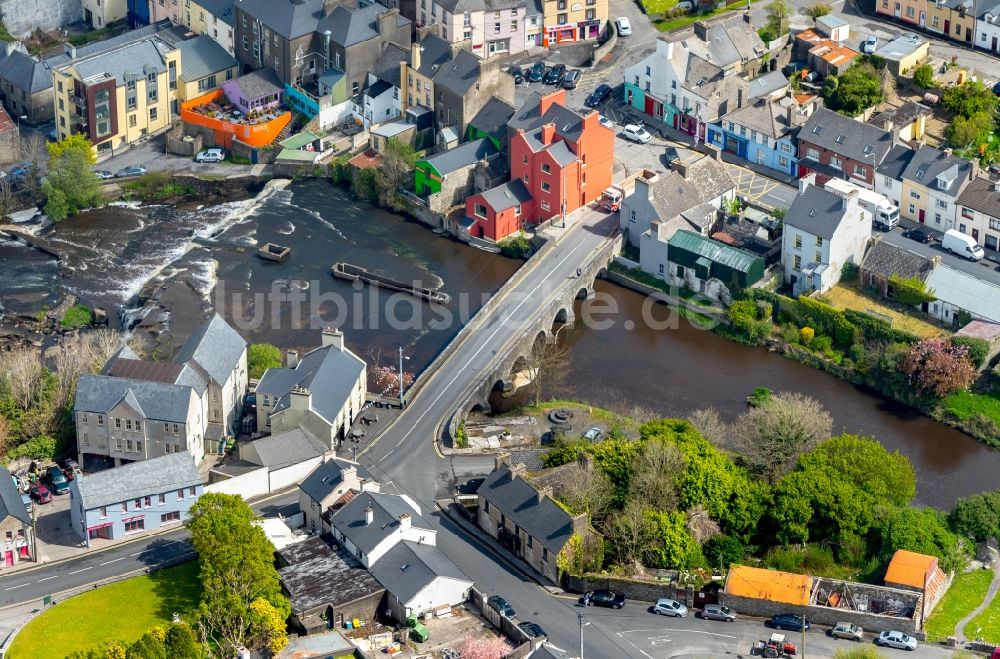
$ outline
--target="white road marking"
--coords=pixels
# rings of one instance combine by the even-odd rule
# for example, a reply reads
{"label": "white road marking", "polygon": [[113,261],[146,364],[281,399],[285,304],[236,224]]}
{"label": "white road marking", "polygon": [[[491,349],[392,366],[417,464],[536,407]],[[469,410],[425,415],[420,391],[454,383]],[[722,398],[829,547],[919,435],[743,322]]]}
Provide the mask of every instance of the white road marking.
{"label": "white road marking", "polygon": [[30,583],[27,583],[7,588],[3,589],[6,591],[14,590],[20,588],[30,585]]}
{"label": "white road marking", "polygon": [[67,575],[71,575],[83,572],[92,569],[92,567],[88,567],[86,568],[82,568],[82,569],[67,573],[69,574]]}
{"label": "white road marking", "polygon": [[640,648],[638,646],[623,635],[623,632],[619,632],[616,634],[626,642],[648,659],[654,659],[652,656]]}
{"label": "white road marking", "polygon": [[115,559],[99,564],[102,565],[106,565],[123,560],[127,557],[121,557],[116,559]]}
{"label": "white road marking", "polygon": [[[702,634],[710,636],[717,636],[722,638],[735,639],[738,637],[737,636],[721,634],[714,632],[691,629],[682,629],[677,628],[667,631],[672,631],[681,633]],[[644,629],[626,630],[618,633],[619,635],[623,634],[642,633],[662,633],[665,631],[662,627],[657,629]]]}

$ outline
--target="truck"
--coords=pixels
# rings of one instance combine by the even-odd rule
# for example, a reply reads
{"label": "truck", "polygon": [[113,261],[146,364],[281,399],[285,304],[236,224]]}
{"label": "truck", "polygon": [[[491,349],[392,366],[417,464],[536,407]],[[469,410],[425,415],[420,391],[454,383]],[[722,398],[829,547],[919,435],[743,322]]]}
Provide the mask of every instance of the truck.
{"label": "truck", "polygon": [[618,212],[625,195],[624,189],[618,186],[613,185],[605,189],[600,200],[600,205],[611,212]]}
{"label": "truck", "polygon": [[954,229],[949,229],[944,234],[942,238],[941,245],[942,249],[948,250],[957,255],[968,259],[972,261],[980,261],[984,256],[984,250],[972,237]]}
{"label": "truck", "polygon": [[885,231],[889,231],[896,227],[899,221],[899,208],[894,205],[883,195],[844,180],[832,179],[825,184],[825,189],[844,198],[852,191],[857,191],[859,206],[871,215],[874,227]]}

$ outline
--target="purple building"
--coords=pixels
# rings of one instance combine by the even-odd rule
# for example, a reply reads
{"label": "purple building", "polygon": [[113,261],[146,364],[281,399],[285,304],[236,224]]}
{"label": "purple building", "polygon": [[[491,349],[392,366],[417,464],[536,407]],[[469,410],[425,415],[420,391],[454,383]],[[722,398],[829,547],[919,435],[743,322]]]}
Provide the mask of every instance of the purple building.
{"label": "purple building", "polygon": [[252,72],[235,79],[227,81],[223,84],[224,95],[246,115],[254,111],[265,112],[280,105],[284,89],[274,69],[269,68]]}

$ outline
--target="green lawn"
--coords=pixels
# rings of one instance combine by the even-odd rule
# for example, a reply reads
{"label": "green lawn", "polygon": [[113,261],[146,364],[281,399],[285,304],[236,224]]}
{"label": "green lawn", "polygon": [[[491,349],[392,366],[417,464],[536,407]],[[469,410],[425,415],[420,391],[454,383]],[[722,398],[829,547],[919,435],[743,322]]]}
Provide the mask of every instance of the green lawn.
{"label": "green lawn", "polygon": [[950,395],[942,400],[940,404],[941,409],[949,412],[963,422],[974,414],[979,412],[1000,425],[1000,398],[994,395],[987,395],[966,391],[962,391]]}
{"label": "green lawn", "polygon": [[[976,570],[958,575],[952,585],[926,621],[925,628],[930,642],[942,641],[954,634],[957,623],[970,613],[981,603],[987,592],[993,576],[992,570]],[[974,630],[974,626],[970,624],[966,629],[967,633]]]}
{"label": "green lawn", "polygon": [[[694,24],[694,23],[725,12],[744,9],[748,2],[734,2],[722,8],[717,8],[707,12],[687,15],[676,19],[668,20],[653,20],[652,22],[657,29],[663,32],[667,32],[677,30]],[[749,0],[755,2],[758,0]]]}
{"label": "green lawn", "polygon": [[674,8],[678,4],[679,0],[641,0],[641,3],[645,9],[647,15],[661,14]]}
{"label": "green lawn", "polygon": [[986,642],[996,644],[1000,644],[1000,596],[996,596],[992,601],[988,608],[966,625],[964,632],[966,637],[972,639],[981,638]]}
{"label": "green lawn", "polygon": [[100,646],[109,641],[118,640],[130,644],[156,625],[171,622],[173,612],[179,613],[184,621],[191,622],[201,594],[197,561],[109,585],[60,602],[30,622],[16,637],[7,656],[12,659],[61,659],[71,652]]}

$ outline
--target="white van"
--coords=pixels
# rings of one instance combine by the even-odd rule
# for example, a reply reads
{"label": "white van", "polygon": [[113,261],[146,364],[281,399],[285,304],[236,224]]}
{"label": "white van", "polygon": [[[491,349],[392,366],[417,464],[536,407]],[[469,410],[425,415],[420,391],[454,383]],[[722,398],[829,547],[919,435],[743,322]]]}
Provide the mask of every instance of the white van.
{"label": "white van", "polygon": [[984,250],[972,237],[954,229],[950,229],[944,233],[941,244],[942,248],[950,251],[955,254],[969,259],[973,261],[981,260],[984,256]]}

